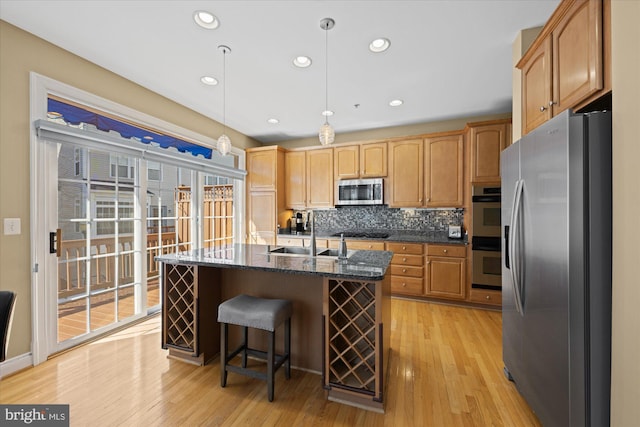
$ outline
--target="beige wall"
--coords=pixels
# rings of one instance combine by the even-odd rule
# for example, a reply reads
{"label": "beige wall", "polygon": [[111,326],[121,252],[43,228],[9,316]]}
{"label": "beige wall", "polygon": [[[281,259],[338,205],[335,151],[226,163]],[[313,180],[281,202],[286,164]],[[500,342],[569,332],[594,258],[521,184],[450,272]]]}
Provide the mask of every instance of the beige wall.
{"label": "beige wall", "polygon": [[640,160],[640,42],[640,0],[612,0],[612,21],[613,163],[613,299],[612,376],[612,426],[637,426],[640,422],[640,253],[637,246],[640,241],[640,174],[638,167]]}
{"label": "beige wall", "polygon": [[[0,20],[0,218],[21,218],[22,234],[14,236],[5,236],[0,229],[0,289],[16,291],[18,296],[16,309],[8,352],[9,358],[30,352],[31,332],[31,309],[30,234],[29,230],[30,212],[29,71],[35,72],[195,132],[214,138],[222,134],[222,125],[169,100],[13,26]],[[242,148],[260,145],[257,142],[235,131],[230,131],[230,136],[235,146]]]}
{"label": "beige wall", "polygon": [[[349,132],[345,133],[337,132],[335,142],[336,144],[350,142],[357,142],[396,137],[451,131],[464,129],[467,123],[472,122],[508,118],[512,117],[510,112],[500,114],[477,116],[459,119],[454,119],[410,125],[390,127],[354,132]],[[314,137],[283,141],[274,143],[285,148],[294,148],[320,145],[318,137]]]}

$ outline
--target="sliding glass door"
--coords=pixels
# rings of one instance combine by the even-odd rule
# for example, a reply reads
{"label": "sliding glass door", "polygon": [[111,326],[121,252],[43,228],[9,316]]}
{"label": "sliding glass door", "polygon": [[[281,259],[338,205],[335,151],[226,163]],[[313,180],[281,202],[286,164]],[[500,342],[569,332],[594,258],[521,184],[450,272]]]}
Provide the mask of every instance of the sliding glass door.
{"label": "sliding glass door", "polygon": [[57,254],[57,343],[73,340],[113,326],[144,314],[145,300],[143,269],[142,210],[140,206],[141,192],[138,174],[140,160],[66,144],[58,144],[57,169],[57,246],[51,243]]}

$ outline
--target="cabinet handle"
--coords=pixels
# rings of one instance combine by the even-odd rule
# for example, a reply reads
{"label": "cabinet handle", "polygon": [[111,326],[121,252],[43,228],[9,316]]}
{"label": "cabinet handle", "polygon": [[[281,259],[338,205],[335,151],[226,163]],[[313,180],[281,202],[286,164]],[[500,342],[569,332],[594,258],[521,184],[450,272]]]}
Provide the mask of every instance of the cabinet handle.
{"label": "cabinet handle", "polygon": [[446,253],[447,253],[447,249],[444,249],[443,252]]}
{"label": "cabinet handle", "polygon": [[402,285],[402,287],[406,287],[406,283],[403,282]]}
{"label": "cabinet handle", "polygon": [[407,260],[407,259],[405,256],[403,259],[403,262],[406,262]]}
{"label": "cabinet handle", "polygon": [[406,273],[407,270],[405,269],[401,270],[404,272],[402,273]]}
{"label": "cabinet handle", "polygon": [[488,294],[485,298],[487,299],[485,300],[490,300],[491,299],[489,295]]}
{"label": "cabinet handle", "polygon": [[543,106],[540,107],[540,112],[545,112],[543,111],[547,110],[547,107]]}
{"label": "cabinet handle", "polygon": [[405,250],[406,250],[406,246],[403,246],[402,249]]}
{"label": "cabinet handle", "polygon": [[430,199],[428,196],[426,199],[426,202],[429,202],[430,200]]}
{"label": "cabinet handle", "polygon": [[550,107],[554,105],[557,105],[557,102],[555,101],[549,101],[549,105]]}

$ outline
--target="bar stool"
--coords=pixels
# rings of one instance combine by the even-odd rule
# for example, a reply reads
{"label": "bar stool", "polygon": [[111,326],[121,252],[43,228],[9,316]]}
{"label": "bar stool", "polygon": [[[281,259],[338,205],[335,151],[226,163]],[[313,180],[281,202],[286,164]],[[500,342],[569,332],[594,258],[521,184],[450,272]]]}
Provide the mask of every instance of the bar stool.
{"label": "bar stool", "polygon": [[[239,295],[220,304],[218,308],[218,321],[221,325],[221,348],[220,352],[221,370],[221,387],[226,387],[227,373],[229,371],[249,376],[256,379],[267,380],[269,402],[273,401],[274,395],[274,374],[284,362],[286,379],[290,379],[290,354],[292,302],[288,300],[278,299],[267,299],[244,295]],[[269,331],[267,352],[252,349],[248,345],[248,327]],[[228,324],[243,326],[243,342],[238,348],[228,354]],[[267,361],[267,374],[247,368],[247,354],[254,356]],[[284,354],[280,355],[275,353],[275,329],[284,322],[285,323],[284,332]],[[242,351],[242,367],[227,363]]]}

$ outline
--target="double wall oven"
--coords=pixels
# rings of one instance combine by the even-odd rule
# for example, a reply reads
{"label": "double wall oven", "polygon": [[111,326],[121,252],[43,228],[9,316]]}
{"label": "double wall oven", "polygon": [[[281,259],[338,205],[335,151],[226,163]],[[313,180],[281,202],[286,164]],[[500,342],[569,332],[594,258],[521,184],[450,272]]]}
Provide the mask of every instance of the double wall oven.
{"label": "double wall oven", "polygon": [[490,290],[501,290],[501,241],[500,237],[501,217],[501,196],[500,187],[474,186],[472,194],[472,225],[473,229],[472,248],[472,288]]}

